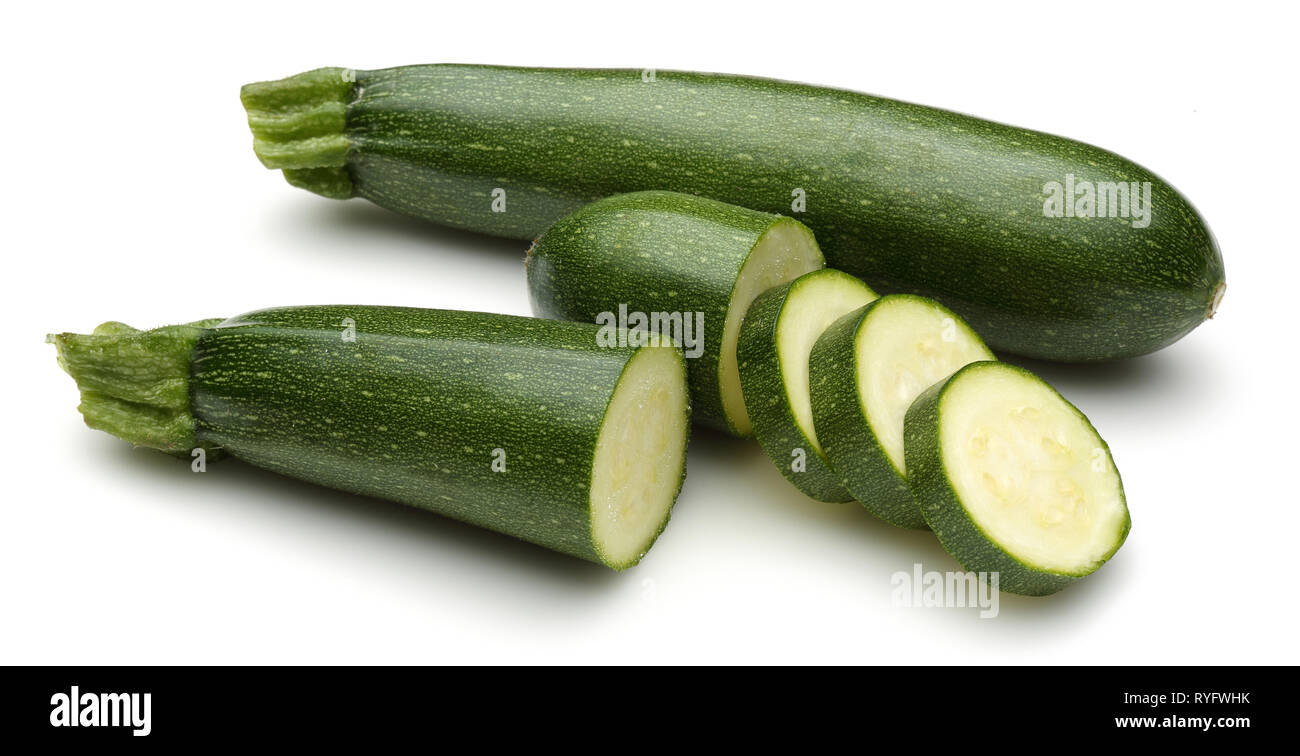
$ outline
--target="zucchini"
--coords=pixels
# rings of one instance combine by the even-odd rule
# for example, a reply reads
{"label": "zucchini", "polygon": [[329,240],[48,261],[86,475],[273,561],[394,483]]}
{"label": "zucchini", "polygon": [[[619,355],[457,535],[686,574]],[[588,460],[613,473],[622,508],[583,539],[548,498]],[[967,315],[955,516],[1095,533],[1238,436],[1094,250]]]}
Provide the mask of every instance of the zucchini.
{"label": "zucchini", "polygon": [[821,333],[843,315],[876,299],[876,294],[859,279],[835,269],[823,269],[806,274],[784,285],[770,289],[755,299],[741,325],[738,341],[739,368],[744,399],[760,445],[780,470],[800,491],[817,500],[835,502],[852,499],[823,451],[815,429],[810,398],[809,367],[810,352]]}
{"label": "zucchini", "polygon": [[738,436],[752,436],[752,425],[745,410],[736,358],[736,340],[741,321],[756,294],[825,265],[812,233],[798,221],[684,194],[651,191],[619,195],[599,200],[558,221],[532,245],[527,256],[527,278],[534,313],[546,317],[611,324],[641,318],[641,327],[662,336],[656,325],[675,331],[685,344],[694,418]]}
{"label": "zucchini", "polygon": [[1046,383],[1025,369],[998,362],[982,361],[969,364],[921,394],[908,410],[905,421],[905,452],[908,477],[924,517],[944,547],[970,572],[999,572],[1000,589],[1027,595],[1048,595],[1095,571],[1119,549],[1130,530],[1130,518],[1120,477],[1107,446],[1085,416]]}
{"label": "zucchini", "polygon": [[913,400],[923,391],[969,362],[996,359],[980,338],[953,312],[932,299],[898,294],[883,297],[836,320],[816,342],[809,358],[810,397],[816,435],[833,469],[838,472],[847,490],[872,513],[899,527],[923,528],[927,527],[907,484],[903,436],[904,417]]}
{"label": "zucchini", "polygon": [[188,457],[197,449],[226,453],[259,467],[329,487],[416,506],[620,570],[637,563],[663,529],[683,479],[689,408],[681,351],[664,347],[598,347],[594,325],[490,314],[388,307],[322,306],[262,310],[230,319],[140,331],[110,322],[89,335],[52,335],[61,363],[80,385],[85,422],[133,443]]}
{"label": "zucchini", "polygon": [[1078,142],[937,109],[842,90],[737,76],[663,71],[538,69],[471,65],[423,65],[370,71],[320,69],[278,81],[249,84],[241,90],[257,155],[268,168],[282,169],[290,183],[332,198],[364,197],[384,207],[439,223],[507,237],[533,239],[558,219],[600,196],[646,189],[678,190],[768,212],[794,213],[816,233],[828,264],[863,278],[883,292],[907,292],[936,297],[972,324],[994,348],[1031,357],[1071,361],[1108,359],[1142,354],[1170,345],[1212,315],[1225,285],[1219,248],[1201,216],[1174,188],[1146,169],[1110,152]]}

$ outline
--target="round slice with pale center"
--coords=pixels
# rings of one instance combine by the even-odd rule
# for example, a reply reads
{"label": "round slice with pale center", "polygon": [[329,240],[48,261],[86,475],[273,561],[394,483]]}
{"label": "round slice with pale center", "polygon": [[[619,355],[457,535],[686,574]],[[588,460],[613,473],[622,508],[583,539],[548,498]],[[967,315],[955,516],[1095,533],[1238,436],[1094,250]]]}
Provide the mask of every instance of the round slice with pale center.
{"label": "round slice with pale center", "polygon": [[760,445],[789,481],[805,494],[820,501],[847,501],[852,499],[826,457],[817,437],[810,396],[809,361],[812,348],[825,329],[848,312],[854,311],[877,298],[877,294],[858,278],[838,270],[825,269],[807,273],[784,285],[766,291],[754,300],[740,327],[737,348],[740,379],[747,411]]}
{"label": "round slice with pale center", "polygon": [[922,391],[971,362],[996,359],[980,338],[957,314],[933,300],[909,294],[887,295],[841,317],[825,331],[814,346],[809,361],[813,417],[821,447],[850,494],[874,514],[897,526],[911,528],[928,527],[907,485],[903,435],[905,413]]}
{"label": "round slice with pale center", "polygon": [[1118,550],[1129,532],[1130,520],[1121,481],[1107,446],[1085,416],[1045,382],[1028,371],[1005,363],[984,361],[967,365],[920,395],[906,414],[904,429],[905,454],[909,483],[926,520],[946,550],[971,572],[998,573],[999,589],[1029,595],[1047,595],[1098,569]]}

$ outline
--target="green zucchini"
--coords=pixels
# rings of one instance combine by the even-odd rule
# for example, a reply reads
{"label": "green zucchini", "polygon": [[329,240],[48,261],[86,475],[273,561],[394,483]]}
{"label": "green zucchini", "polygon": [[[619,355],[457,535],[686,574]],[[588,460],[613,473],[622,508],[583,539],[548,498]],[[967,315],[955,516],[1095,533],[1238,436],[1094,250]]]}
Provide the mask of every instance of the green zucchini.
{"label": "green zucchini", "polygon": [[738,341],[739,369],[745,402],[757,439],[770,459],[799,490],[816,500],[836,502],[852,499],[823,451],[815,429],[810,396],[809,360],[814,344],[826,328],[844,315],[876,299],[876,294],[859,279],[835,269],[823,269],[805,274],[789,283],[768,290],[755,299],[741,325]]}
{"label": "green zucchini", "polygon": [[320,69],[278,81],[249,84],[241,91],[258,156],[269,168],[283,169],[288,182],[329,197],[362,197],[393,210],[444,224],[507,237],[533,239],[558,219],[600,196],[646,189],[678,190],[768,212],[794,213],[816,233],[828,264],[863,278],[883,292],[919,293],[939,299],[972,324],[994,348],[1031,357],[1071,361],[1107,359],[1145,354],[1173,343],[1212,315],[1225,286],[1220,249],[1201,216],[1173,187],[1146,169],[1118,155],[1083,143],[950,112],[842,90],[737,76],[663,71],[535,69],[472,65],[423,65],[370,71]]}
{"label": "green zucchini", "polygon": [[1048,595],[1095,571],[1119,549],[1130,530],[1130,518],[1120,477],[1107,446],[1085,416],[1046,383],[1025,369],[998,362],[982,361],[967,365],[918,396],[905,418],[905,452],[908,477],[924,517],[944,547],[970,572],[999,572],[999,589],[1027,595]]}
{"label": "green zucchini", "polygon": [[825,265],[812,233],[798,221],[689,195],[652,191],[618,195],[595,202],[558,221],[533,244],[527,256],[527,277],[534,313],[546,317],[593,322],[609,327],[635,320],[648,332],[674,331],[686,349],[694,419],[740,436],[752,435],[752,425],[745,410],[736,358],[736,340],[740,324],[751,302],[759,293]]}
{"label": "green zucchini", "polygon": [[227,453],[256,466],[333,488],[416,506],[620,570],[637,563],[663,529],[683,479],[689,407],[682,356],[674,347],[599,347],[594,325],[479,313],[386,307],[326,306],[268,309],[229,319],[140,331],[110,322],[89,335],[53,335],[61,363],[79,384],[86,423],[132,442],[187,457],[198,449]]}
{"label": "green zucchini", "polygon": [[899,527],[926,528],[926,523],[907,485],[903,437],[904,416],[918,394],[969,362],[996,359],[980,338],[954,313],[933,300],[911,295],[896,294],[883,297],[836,320],[818,339],[809,358],[810,397],[816,435],[833,469],[838,473],[847,490],[872,513]]}

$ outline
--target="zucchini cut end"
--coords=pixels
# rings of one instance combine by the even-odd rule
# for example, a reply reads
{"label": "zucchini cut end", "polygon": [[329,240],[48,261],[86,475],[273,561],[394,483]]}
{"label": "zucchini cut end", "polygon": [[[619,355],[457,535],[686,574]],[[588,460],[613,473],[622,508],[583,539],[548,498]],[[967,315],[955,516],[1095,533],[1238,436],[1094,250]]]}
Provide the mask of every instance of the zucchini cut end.
{"label": "zucchini cut end", "polygon": [[679,348],[653,346],[640,349],[626,364],[607,407],[593,457],[590,496],[591,529],[594,546],[603,563],[616,570],[626,569],[639,562],[665,527],[684,478],[689,422],[689,403],[685,364]]}
{"label": "zucchini cut end", "polygon": [[718,371],[724,411],[734,434],[743,437],[753,436],[754,428],[744,403],[736,349],[741,323],[753,300],[762,292],[793,280],[806,273],[823,268],[826,264],[811,230],[801,223],[788,218],[780,218],[766,231],[751,250],[742,267],[734,285],[726,315]]}

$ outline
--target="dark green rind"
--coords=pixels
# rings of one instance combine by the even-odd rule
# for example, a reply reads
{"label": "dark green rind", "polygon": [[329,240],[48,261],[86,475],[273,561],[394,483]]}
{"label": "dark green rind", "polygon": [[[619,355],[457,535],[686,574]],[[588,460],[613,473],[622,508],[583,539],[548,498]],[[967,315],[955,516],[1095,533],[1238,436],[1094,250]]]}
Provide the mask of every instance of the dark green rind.
{"label": "dark green rind", "polygon": [[[479,313],[387,307],[323,306],[263,310],[233,318],[201,335],[194,357],[193,402],[199,437],[252,464],[329,487],[416,506],[620,570],[633,565],[612,563],[596,550],[591,529],[589,495],[593,455],[605,412],[620,376],[636,349],[597,347],[594,325]],[[506,472],[491,471],[493,449],[506,450]],[[344,318],[355,321],[355,342],[343,341]]]}
{"label": "dark green rind", "polygon": [[[790,213],[792,190],[806,191],[807,207],[798,217],[815,231],[829,264],[869,280],[880,293],[909,292],[935,297],[960,314],[995,348],[1031,357],[1071,361],[1100,360],[1144,354],[1172,344],[1207,318],[1223,288],[1223,262],[1212,234],[1191,204],[1158,176],[1118,155],[1080,142],[922,106],[841,90],[749,77],[664,71],[531,69],[470,65],[430,65],[357,72],[346,114],[347,177],[336,171],[318,184],[327,196],[360,195],[388,208],[440,223],[503,236],[531,239],[564,215],[601,196],[644,189],[676,190],[770,212]],[[1045,183],[1065,181],[1068,173],[1081,181],[1151,182],[1154,208],[1150,227],[1133,229],[1126,219],[1044,218]],[[492,212],[493,190],[505,190],[507,212]],[[318,85],[331,103],[340,86],[324,77]],[[303,87],[295,76],[282,85],[296,93]],[[290,178],[310,188],[312,180]]]}
{"label": "dark green rind", "polygon": [[[737,345],[740,375],[745,403],[758,440],[764,451],[787,479],[804,494],[819,501],[836,502],[851,501],[852,497],[824,454],[811,445],[799,428],[786,393],[782,368],[777,348],[776,330],[781,312],[792,289],[801,278],[759,294],[752,304],[742,323]],[[795,472],[792,467],[794,449],[804,449],[806,464],[805,472]]]}
{"label": "dark green rind", "polygon": [[828,328],[816,342],[810,356],[810,397],[817,436],[828,461],[850,494],[874,515],[898,527],[920,529],[928,527],[915,502],[905,478],[895,467],[873,433],[863,412],[857,386],[856,334],[865,317],[883,298],[843,316]]}
{"label": "dark green rind", "polygon": [[81,396],[80,411],[89,427],[107,432],[138,446],[153,448],[180,457],[188,457],[197,447],[216,453],[214,448],[195,439],[195,422],[189,403],[189,370],[191,354],[202,330],[221,321],[216,319],[141,331],[118,322],[107,322],[97,327],[92,334],[61,333],[46,339],[56,347],[59,364],[77,383]]}
{"label": "dark green rind", "polygon": [[612,196],[585,206],[547,229],[530,249],[526,263],[530,297],[535,315],[593,323],[599,313],[617,313],[622,304],[631,312],[703,312],[704,334],[703,353],[687,360],[694,418],[735,435],[743,435],[726,415],[721,392],[720,351],[727,314],[738,275],[753,248],[768,230],[779,224],[791,224],[803,230],[816,249],[812,233],[796,221],[698,197],[669,192],[649,191]]}
{"label": "dark green rind", "polygon": [[[987,361],[967,364],[947,379],[930,387],[913,402],[906,415],[904,432],[905,458],[909,482],[924,517],[946,551],[970,572],[999,572],[999,590],[1033,596],[1050,595],[1093,572],[1113,556],[1127,537],[1131,524],[1121,483],[1120,496],[1125,505],[1126,518],[1123,530],[1111,551],[1091,570],[1079,573],[1046,571],[1027,564],[1005,551],[982,531],[968,515],[950,482],[942,458],[939,433],[941,404],[945,390],[968,371],[977,370],[989,365],[1016,371],[1039,381],[1031,372],[1005,363]],[[1075,408],[1076,415],[1092,428],[1090,421]],[[1098,438],[1109,456],[1109,448],[1098,433]]]}

